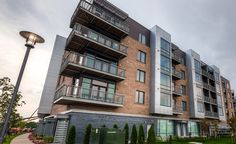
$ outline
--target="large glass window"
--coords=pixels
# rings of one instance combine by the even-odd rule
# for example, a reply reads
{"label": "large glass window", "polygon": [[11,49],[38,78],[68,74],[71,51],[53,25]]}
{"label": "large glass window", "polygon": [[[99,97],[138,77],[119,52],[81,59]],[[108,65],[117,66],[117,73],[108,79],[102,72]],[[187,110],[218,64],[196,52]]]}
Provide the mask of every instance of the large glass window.
{"label": "large glass window", "polygon": [[183,81],[185,78],[185,72],[181,70],[180,72],[180,76]]}
{"label": "large glass window", "polygon": [[165,51],[170,52],[170,43],[162,38],[161,39],[161,49]]}
{"label": "large glass window", "polygon": [[137,73],[136,80],[140,82],[145,82],[145,72],[141,70],[137,70]]}
{"label": "large glass window", "polygon": [[223,109],[222,107],[219,107],[219,114],[220,116],[224,116]]}
{"label": "large glass window", "polygon": [[141,51],[138,51],[138,53],[137,57],[138,61],[143,62],[141,63],[146,63],[146,53]]}
{"label": "large glass window", "polygon": [[216,73],[215,71],[215,80],[219,82],[220,82],[219,73]]}
{"label": "large glass window", "polygon": [[192,134],[190,135],[194,137],[199,136],[199,128],[197,122],[189,122],[188,125],[188,132]]}
{"label": "large glass window", "polygon": [[157,135],[162,137],[166,137],[172,135],[174,135],[174,126],[173,121],[169,120],[157,120]]}
{"label": "large glass window", "polygon": [[135,99],[135,103],[142,104],[144,104],[144,100],[145,94],[143,91],[136,91]]}
{"label": "large glass window", "polygon": [[197,102],[197,106],[198,112],[199,112],[203,113],[204,111],[204,107],[202,102]]}
{"label": "large glass window", "polygon": [[202,78],[200,74],[196,73],[195,74],[195,81],[201,83],[202,83]]}
{"label": "large glass window", "polygon": [[166,93],[161,93],[160,98],[161,99],[160,104],[161,106],[165,106],[170,107],[171,105],[171,95]]}
{"label": "large glass window", "polygon": [[222,106],[222,100],[221,96],[217,96],[217,101],[219,106]]}
{"label": "large glass window", "polygon": [[171,63],[170,62],[170,58],[169,58],[165,56],[161,55],[161,68],[166,71],[170,71]]}
{"label": "large glass window", "polygon": [[203,93],[201,88],[197,87],[196,88],[196,94],[198,98],[198,99],[203,100]]}
{"label": "large glass window", "polygon": [[163,86],[170,87],[171,85],[171,81],[170,76],[163,73],[161,73],[161,85]]}
{"label": "large glass window", "polygon": [[201,64],[198,60],[194,59],[194,62],[195,70],[200,71],[201,71]]}
{"label": "large glass window", "polygon": [[216,83],[216,90],[218,93],[222,93],[220,91],[220,85]]}
{"label": "large glass window", "polygon": [[180,88],[182,95],[185,95],[186,93],[186,86],[182,85],[181,84]]}
{"label": "large glass window", "polygon": [[91,79],[87,78],[83,78],[82,85],[82,96],[83,98],[87,98],[90,97],[90,91],[91,83]]}

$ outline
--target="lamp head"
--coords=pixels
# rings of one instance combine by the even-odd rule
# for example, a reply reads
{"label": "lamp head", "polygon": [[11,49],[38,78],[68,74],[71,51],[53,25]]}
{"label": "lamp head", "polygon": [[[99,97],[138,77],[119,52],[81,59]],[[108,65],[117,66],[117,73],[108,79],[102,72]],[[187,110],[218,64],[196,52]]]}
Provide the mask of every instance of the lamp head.
{"label": "lamp head", "polygon": [[25,46],[27,47],[34,48],[34,45],[37,43],[44,43],[45,40],[40,36],[32,32],[25,31],[21,31],[20,34],[22,37],[26,39],[26,43]]}

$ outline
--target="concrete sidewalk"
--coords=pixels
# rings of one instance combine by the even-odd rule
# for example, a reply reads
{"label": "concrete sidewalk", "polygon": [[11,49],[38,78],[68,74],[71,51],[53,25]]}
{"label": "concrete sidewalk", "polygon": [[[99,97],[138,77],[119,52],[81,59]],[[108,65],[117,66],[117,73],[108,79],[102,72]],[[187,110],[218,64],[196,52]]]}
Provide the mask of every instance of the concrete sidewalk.
{"label": "concrete sidewalk", "polygon": [[11,144],[33,144],[33,142],[31,142],[28,138],[28,137],[30,133],[25,133],[27,134],[23,134],[16,137],[11,141]]}

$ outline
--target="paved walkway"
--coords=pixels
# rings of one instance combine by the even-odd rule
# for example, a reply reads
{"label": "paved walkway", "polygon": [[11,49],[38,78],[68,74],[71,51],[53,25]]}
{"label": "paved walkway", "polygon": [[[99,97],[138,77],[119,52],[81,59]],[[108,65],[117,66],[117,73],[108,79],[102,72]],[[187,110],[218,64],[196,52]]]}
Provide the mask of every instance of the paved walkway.
{"label": "paved walkway", "polygon": [[27,134],[23,134],[16,137],[11,141],[11,144],[33,144],[28,138],[28,137],[30,133],[25,133]]}

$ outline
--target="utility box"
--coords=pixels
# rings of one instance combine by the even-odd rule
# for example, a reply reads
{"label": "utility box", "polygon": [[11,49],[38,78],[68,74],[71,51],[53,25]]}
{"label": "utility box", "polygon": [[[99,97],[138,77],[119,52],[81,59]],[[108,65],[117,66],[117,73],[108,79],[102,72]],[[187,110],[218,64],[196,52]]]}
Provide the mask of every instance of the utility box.
{"label": "utility box", "polygon": [[100,128],[92,128],[90,138],[90,144],[125,144],[125,133],[123,131],[116,129]]}

